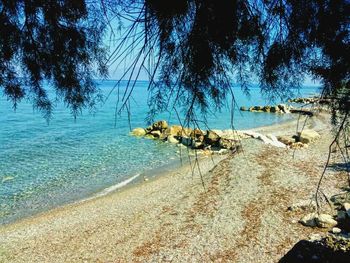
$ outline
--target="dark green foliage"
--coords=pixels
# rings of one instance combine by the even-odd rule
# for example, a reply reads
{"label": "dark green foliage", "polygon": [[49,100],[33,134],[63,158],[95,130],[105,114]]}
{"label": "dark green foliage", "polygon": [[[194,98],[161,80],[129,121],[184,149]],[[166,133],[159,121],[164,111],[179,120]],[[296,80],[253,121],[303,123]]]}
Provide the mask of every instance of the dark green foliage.
{"label": "dark green foliage", "polygon": [[55,88],[57,97],[64,100],[65,104],[71,109],[75,117],[82,108],[94,102],[96,93],[96,88],[92,81],[96,68],[104,75],[107,71],[102,63],[105,55],[101,45],[103,26],[94,12],[94,6],[87,7],[85,1],[26,1],[14,0],[8,1],[0,0],[0,85],[3,89],[6,96],[14,102],[14,107],[22,98],[29,98],[33,103],[34,107],[42,111],[46,118],[50,118],[53,106],[52,101],[43,85],[43,81],[49,81]]}

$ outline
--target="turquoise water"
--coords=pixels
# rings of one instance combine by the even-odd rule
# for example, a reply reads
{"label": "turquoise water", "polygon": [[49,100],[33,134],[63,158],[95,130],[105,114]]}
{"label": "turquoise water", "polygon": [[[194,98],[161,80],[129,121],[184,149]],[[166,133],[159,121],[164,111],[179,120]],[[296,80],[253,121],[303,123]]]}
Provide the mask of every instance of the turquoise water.
{"label": "turquoise water", "polygon": [[[134,175],[166,164],[177,158],[176,153],[176,146],[150,140],[137,138],[129,136],[129,126],[126,114],[119,116],[115,127],[115,108],[117,96],[115,91],[105,104],[98,107],[98,111],[93,114],[85,112],[75,120],[61,102],[56,105],[53,118],[48,125],[39,112],[34,112],[30,103],[22,102],[15,113],[6,98],[0,97],[0,224],[8,223],[19,218],[37,213],[59,205],[72,202],[84,198],[125,180]],[[289,119],[288,115],[243,112],[236,110],[234,116],[234,124],[236,129],[244,129],[277,123]],[[148,110],[147,105],[147,82],[138,81],[133,96],[131,121],[132,127],[146,126],[145,118]],[[251,99],[247,99],[237,86],[235,93],[239,106],[262,105],[267,103],[259,94],[259,88],[252,88]],[[208,118],[209,127],[223,129],[230,129],[230,113],[227,108]],[[108,94],[114,85],[115,81],[98,82],[104,96]],[[163,114],[157,119],[166,119],[172,124],[179,124],[175,117],[168,114]],[[301,96],[316,92],[316,88],[306,88],[301,91]],[[121,93],[126,83],[121,83]]]}

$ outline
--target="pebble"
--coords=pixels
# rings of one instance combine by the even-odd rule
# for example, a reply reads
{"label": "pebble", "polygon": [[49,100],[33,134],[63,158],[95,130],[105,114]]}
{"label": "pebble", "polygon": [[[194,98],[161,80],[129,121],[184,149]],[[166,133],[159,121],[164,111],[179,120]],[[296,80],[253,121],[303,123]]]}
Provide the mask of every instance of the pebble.
{"label": "pebble", "polygon": [[332,233],[337,234],[341,233],[341,229],[337,227],[333,227],[332,229]]}

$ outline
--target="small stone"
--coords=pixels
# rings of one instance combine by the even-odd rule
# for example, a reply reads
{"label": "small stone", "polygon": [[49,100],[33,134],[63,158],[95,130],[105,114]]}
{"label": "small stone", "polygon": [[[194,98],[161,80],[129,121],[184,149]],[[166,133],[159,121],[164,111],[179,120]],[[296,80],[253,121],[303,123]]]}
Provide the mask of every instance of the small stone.
{"label": "small stone", "polygon": [[317,215],[315,214],[317,213],[311,213],[306,215],[299,221],[302,225],[312,227],[315,227],[316,225],[316,220],[315,220]]}
{"label": "small stone", "polygon": [[333,227],[337,225],[339,223],[335,220],[334,220],[332,216],[327,214],[319,214],[315,219],[317,226],[323,228]]}
{"label": "small stone", "polygon": [[320,234],[316,234],[314,233],[310,235],[309,238],[310,241],[317,241],[322,239],[322,236]]}
{"label": "small stone", "polygon": [[332,233],[337,234],[341,233],[341,229],[337,227],[333,227],[332,229]]}
{"label": "small stone", "polygon": [[247,108],[243,106],[241,108],[240,106],[240,111],[247,111]]}

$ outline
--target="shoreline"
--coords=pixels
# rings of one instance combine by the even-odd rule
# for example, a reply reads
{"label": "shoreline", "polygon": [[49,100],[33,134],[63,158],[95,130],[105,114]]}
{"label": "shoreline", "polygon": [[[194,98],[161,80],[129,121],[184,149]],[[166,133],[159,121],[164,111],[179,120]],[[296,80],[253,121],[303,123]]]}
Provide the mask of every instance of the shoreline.
{"label": "shoreline", "polygon": [[[331,138],[327,124],[322,122],[322,117],[318,126],[323,138],[306,149],[297,150],[294,157],[293,151],[270,146],[254,139],[243,140],[244,153],[233,156],[222,155],[214,164],[209,158],[203,158],[200,162],[202,178],[196,169],[193,175],[188,167],[182,167],[139,184],[130,185],[96,198],[80,203],[70,204],[0,227],[0,260],[14,262],[84,262],[141,262],[168,261],[185,262],[191,260],[251,262],[258,257],[264,262],[274,262],[288,251],[297,240],[304,238],[315,231],[295,223],[301,214],[290,214],[286,208],[297,200],[310,198],[325,158],[324,153]],[[268,126],[271,132],[292,132],[295,128],[295,119],[290,124]],[[327,185],[326,194],[335,188]]]}
{"label": "shoreline", "polygon": [[[99,190],[87,196],[68,202],[59,203],[56,205],[47,209],[39,210],[38,212],[30,213],[23,213],[23,215],[10,220],[6,223],[0,224],[0,228],[9,225],[14,224],[23,220],[41,215],[56,209],[77,204],[86,203],[84,202],[89,201],[111,194],[125,190],[131,187],[136,187],[140,184],[144,183],[145,179],[148,180],[155,180],[159,176],[164,176],[170,173],[173,173],[182,168],[183,165],[187,167],[190,165],[188,162],[187,152],[185,148],[181,151],[183,156],[181,158],[174,152],[174,159],[169,162],[158,167],[135,174],[131,175],[127,177],[122,181]],[[286,125],[291,124],[297,120],[297,116],[291,115],[290,119],[280,121],[280,122],[264,126],[248,129],[246,130],[256,131],[260,131],[267,128],[272,129],[276,129],[282,125]],[[222,156],[226,157],[227,153],[223,155],[213,155],[212,157],[215,159],[222,159]],[[208,158],[203,156],[198,156],[201,158]],[[191,159],[194,156],[190,156]],[[185,164],[181,164],[182,161]],[[182,158],[183,161],[179,160]]]}

